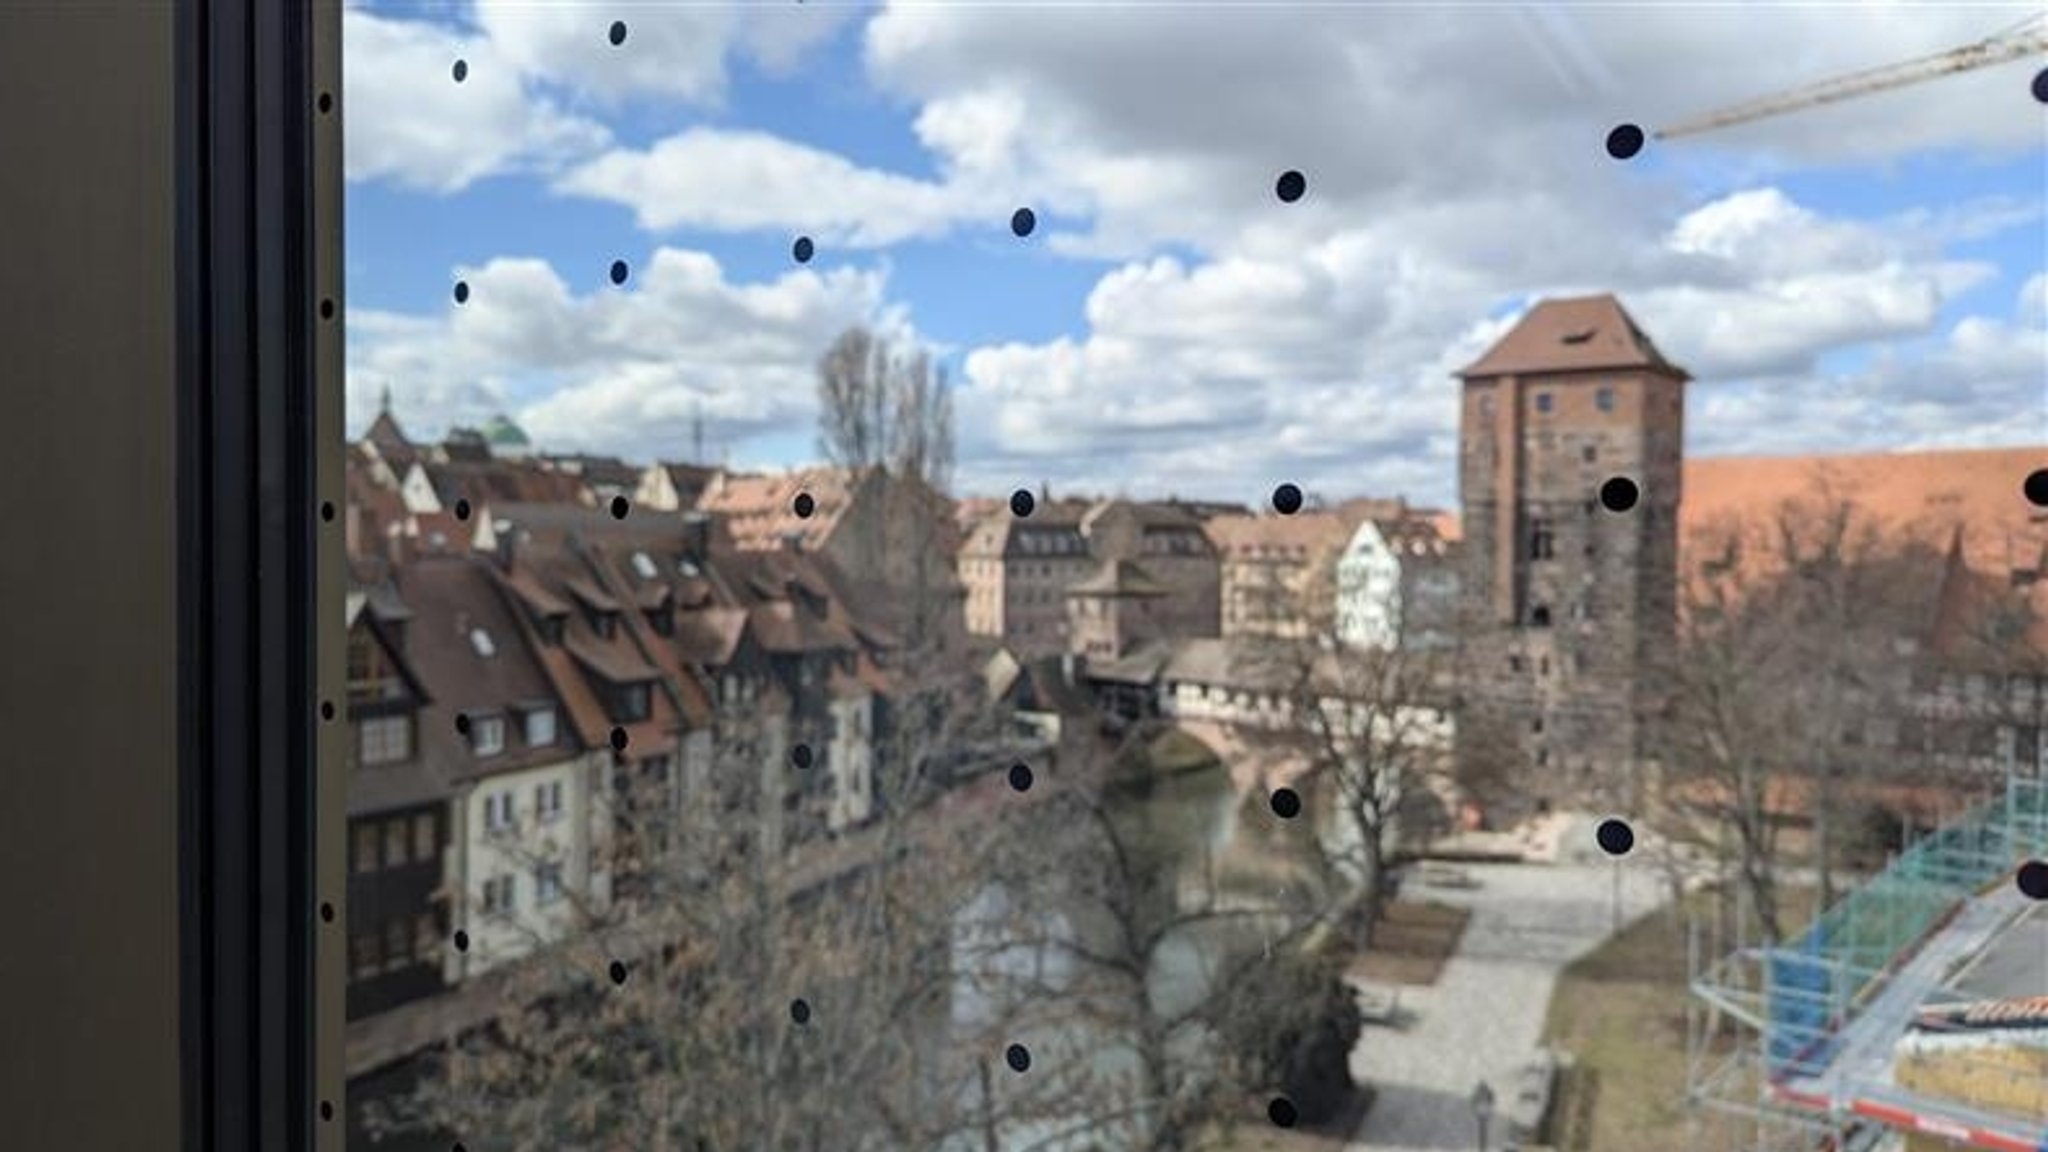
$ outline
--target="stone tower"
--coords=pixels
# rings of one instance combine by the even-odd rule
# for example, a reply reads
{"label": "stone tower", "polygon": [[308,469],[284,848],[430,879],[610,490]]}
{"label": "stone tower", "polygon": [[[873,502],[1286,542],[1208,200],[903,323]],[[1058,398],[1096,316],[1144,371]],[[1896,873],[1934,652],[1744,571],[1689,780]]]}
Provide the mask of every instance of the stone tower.
{"label": "stone tower", "polygon": [[[1511,785],[1519,798],[1636,811],[1648,797],[1646,774],[1654,771],[1655,718],[1661,711],[1675,631],[1676,551],[1686,373],[1662,357],[1614,296],[1539,301],[1484,357],[1461,372],[1460,483],[1465,543],[1461,613],[1464,631],[1463,710],[1459,727],[1460,756],[1468,766]],[[1632,508],[1612,511],[1601,503],[1602,486],[1616,476],[1633,482],[1639,494]]]}

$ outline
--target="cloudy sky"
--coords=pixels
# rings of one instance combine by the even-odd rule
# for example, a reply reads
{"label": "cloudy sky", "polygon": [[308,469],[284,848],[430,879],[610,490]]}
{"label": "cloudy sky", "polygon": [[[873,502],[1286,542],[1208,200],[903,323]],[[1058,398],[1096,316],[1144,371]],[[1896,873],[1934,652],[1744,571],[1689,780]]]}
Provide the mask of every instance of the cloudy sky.
{"label": "cloudy sky", "polygon": [[[345,16],[350,417],[360,431],[388,386],[402,424],[423,438],[504,410],[546,448],[686,460],[700,415],[713,451],[745,466],[781,466],[814,456],[815,360],[838,331],[861,322],[940,353],[955,379],[961,487],[994,494],[1022,485],[1261,500],[1281,480],[1333,497],[1359,493],[1454,501],[1455,378],[1535,297],[1615,291],[1667,354],[1693,371],[1688,450],[1702,455],[2048,442],[2048,111],[2029,95],[2037,58],[1609,157],[1602,141],[1618,122],[1656,126],[1789,87],[1974,42],[2038,10],[2037,5],[1424,5],[1301,3],[475,3],[352,3]],[[1285,204],[1273,190],[1284,170],[1306,175],[1307,195]],[[1039,220],[1027,238],[1009,228],[1019,206]],[[808,264],[791,256],[797,236],[816,244]]]}

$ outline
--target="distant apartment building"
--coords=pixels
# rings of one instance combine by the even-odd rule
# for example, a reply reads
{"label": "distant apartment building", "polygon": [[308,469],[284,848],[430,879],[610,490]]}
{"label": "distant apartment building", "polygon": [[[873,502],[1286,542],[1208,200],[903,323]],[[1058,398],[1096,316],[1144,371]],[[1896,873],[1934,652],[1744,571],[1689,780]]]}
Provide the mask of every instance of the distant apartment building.
{"label": "distant apartment building", "polygon": [[410,613],[373,567],[357,567],[347,598],[347,700],[344,715],[350,729],[347,833],[348,841],[346,1017],[357,1020],[439,992],[447,983],[445,947],[450,928],[445,852],[450,839],[452,790],[444,774],[421,751],[421,713],[430,696],[408,657]]}
{"label": "distant apartment building", "polygon": [[477,976],[568,934],[609,907],[611,870],[604,793],[611,748],[575,729],[531,642],[483,557],[450,554],[416,559],[393,570],[392,585],[413,613],[412,659],[434,698],[420,714],[422,752],[451,790],[448,876],[454,922],[465,931],[468,947],[445,956],[450,981]]}
{"label": "distant apartment building", "polygon": [[1096,561],[1130,564],[1160,591],[1148,611],[1161,635],[1177,637],[1214,637],[1221,634],[1222,569],[1217,549],[1204,530],[1202,520],[1184,507],[1114,499],[1095,504],[1081,517],[1080,528]]}
{"label": "distant apartment building", "polygon": [[1444,650],[1456,645],[1459,576],[1455,539],[1446,539],[1437,519],[1419,514],[1393,518],[1369,518],[1358,524],[1336,563],[1336,636],[1345,645],[1388,650]]}
{"label": "distant apartment building", "polygon": [[1333,629],[1337,595],[1335,561],[1358,524],[1368,515],[1401,513],[1406,506],[1398,500],[1352,500],[1328,509],[1282,514],[1225,513],[1207,517],[1203,528],[1219,554],[1221,633],[1224,637],[1273,637],[1298,638]]}
{"label": "distant apartment building", "polygon": [[1174,592],[1131,560],[1113,559],[1102,561],[1090,575],[1070,585],[1065,594],[1070,649],[1090,662],[1110,663],[1129,654],[1136,646],[1172,635],[1171,625],[1177,619],[1169,610]]}
{"label": "distant apartment building", "polygon": [[[1863,672],[1889,702],[1844,737],[1855,755],[1951,792],[1997,780],[2007,771],[2048,773],[2048,544],[2048,514],[2026,502],[2018,481],[2048,457],[2042,447],[1807,456],[1688,459],[1679,540],[1682,576],[1688,580],[1733,563],[1744,586],[1760,587],[1785,576],[1782,553],[1787,546],[1811,551],[1837,523],[1889,553],[1888,585],[1910,589],[1889,668]],[[1749,545],[1737,555],[1730,543]]]}
{"label": "distant apartment building", "polygon": [[1018,518],[1006,505],[989,512],[969,529],[959,552],[958,572],[966,591],[966,628],[970,634],[999,639],[1008,650],[1024,661],[1068,651],[1070,636],[1067,590],[1099,567],[1080,528],[1085,506],[1063,503],[1036,508],[1028,518]]}

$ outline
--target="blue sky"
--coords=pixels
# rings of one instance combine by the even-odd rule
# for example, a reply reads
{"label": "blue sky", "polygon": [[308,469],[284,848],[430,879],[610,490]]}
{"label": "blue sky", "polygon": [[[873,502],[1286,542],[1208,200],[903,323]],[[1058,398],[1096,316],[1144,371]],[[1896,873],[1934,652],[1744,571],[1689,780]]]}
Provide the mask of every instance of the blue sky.
{"label": "blue sky", "polygon": [[[942,351],[957,384],[963,486],[991,492],[1046,477],[1078,487],[1243,496],[1292,478],[1317,491],[1451,499],[1456,368],[1498,335],[1524,301],[1550,292],[1617,291],[1667,353],[1695,370],[1692,451],[1780,453],[2043,441],[2047,148],[2026,62],[1609,158],[1599,143],[1616,118],[1655,124],[1828,75],[1950,47],[2012,22],[2014,11],[1537,8],[1440,13],[1419,9],[1064,9],[982,5],[643,7],[353,4],[347,23],[350,420],[359,429],[389,386],[403,423],[424,437],[505,409],[546,446],[682,459],[698,412],[736,464],[790,465],[812,454],[810,366],[834,333],[857,321]],[[1271,182],[1287,166],[1309,175],[1303,202],[1279,204]],[[817,257],[799,268],[789,253],[797,234],[817,237]],[[1031,238],[1009,234],[1015,206],[1039,213]],[[612,18],[630,25],[624,45],[604,43]],[[625,286],[606,279],[614,258],[633,266]],[[450,300],[458,274],[473,284],[468,305]]]}

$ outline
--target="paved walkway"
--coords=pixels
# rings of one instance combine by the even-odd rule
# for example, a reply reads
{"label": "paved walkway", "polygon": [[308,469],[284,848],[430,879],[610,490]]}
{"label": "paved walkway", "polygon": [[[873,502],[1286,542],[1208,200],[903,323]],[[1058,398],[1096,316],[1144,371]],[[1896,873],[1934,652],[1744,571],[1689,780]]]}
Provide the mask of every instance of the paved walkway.
{"label": "paved walkway", "polygon": [[[1467,1152],[1477,1146],[1476,1122],[1467,1103],[1475,1084],[1485,1079],[1500,1097],[1511,1092],[1515,1070],[1535,1055],[1555,978],[1566,963],[1604,940],[1612,930],[1617,873],[1624,922],[1662,905],[1668,897],[1668,879],[1654,868],[1623,862],[1464,866],[1480,885],[1474,890],[1427,891],[1428,898],[1470,907],[1473,914],[1459,947],[1434,987],[1400,989],[1400,1006],[1410,1017],[1403,1028],[1367,1027],[1351,1057],[1352,1075],[1378,1093],[1372,1108],[1349,1148],[1379,1152]],[[1487,1147],[1499,1150],[1503,1138],[1496,1132]]]}

